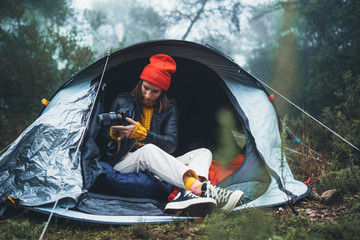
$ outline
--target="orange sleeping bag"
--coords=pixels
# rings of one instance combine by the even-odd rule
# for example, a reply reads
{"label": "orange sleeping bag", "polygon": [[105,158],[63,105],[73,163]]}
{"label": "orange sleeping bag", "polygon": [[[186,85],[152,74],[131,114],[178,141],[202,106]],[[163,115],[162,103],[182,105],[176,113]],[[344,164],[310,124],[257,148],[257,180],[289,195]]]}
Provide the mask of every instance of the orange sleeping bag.
{"label": "orange sleeping bag", "polygon": [[212,185],[215,185],[224,179],[232,173],[238,168],[240,167],[244,159],[244,155],[238,155],[238,156],[231,160],[231,161],[228,168],[225,167],[223,162],[218,162],[220,161],[213,160],[209,170],[209,181],[210,179]]}

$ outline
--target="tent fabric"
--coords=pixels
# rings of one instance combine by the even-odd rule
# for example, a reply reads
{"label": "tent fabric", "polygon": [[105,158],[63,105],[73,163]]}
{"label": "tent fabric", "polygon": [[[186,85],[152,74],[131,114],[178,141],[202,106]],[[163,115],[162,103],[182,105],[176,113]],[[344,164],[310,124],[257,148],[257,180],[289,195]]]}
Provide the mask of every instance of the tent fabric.
{"label": "tent fabric", "polygon": [[129,198],[117,196],[111,196],[100,194],[85,192],[87,193],[82,194],[78,202],[76,209],[86,213],[95,214],[110,215],[117,216],[115,215],[134,216],[142,215],[157,216],[166,216],[162,210],[165,206],[166,203],[162,201],[157,201],[156,199],[143,197],[139,198],[135,198],[133,197]]}
{"label": "tent fabric", "polygon": [[84,212],[71,210],[59,207],[58,207],[53,210],[51,206],[43,206],[39,207],[34,207],[34,210],[38,212],[48,214],[52,212],[54,216],[60,217],[72,220],[89,222],[94,223],[106,224],[117,225],[130,225],[140,223],[153,224],[166,223],[176,221],[192,220],[196,220],[196,217],[184,217],[178,216],[160,215],[162,216],[154,215],[135,215],[131,216],[127,215],[113,215],[95,214],[91,214]]}
{"label": "tent fabric", "polygon": [[66,205],[74,206],[82,192],[83,182],[80,163],[78,159],[75,155],[77,143],[79,142],[81,134],[84,129],[85,122],[95,95],[94,87],[81,91],[65,100],[56,104],[48,111],[42,115],[37,119],[15,140],[7,151],[0,157],[0,191],[13,198],[20,199],[20,204],[27,206],[36,206],[54,202],[58,199],[66,199]]}
{"label": "tent fabric", "polygon": [[[266,164],[270,168],[274,171],[275,177],[273,176],[268,190],[264,195],[253,202],[249,204],[255,206],[273,205],[285,202],[289,200],[289,192],[298,196],[308,192],[308,187],[302,183],[295,180],[289,167],[286,161],[286,157],[281,150],[281,139],[277,121],[277,117],[274,109],[264,92],[258,89],[242,85],[239,85],[232,81],[225,81],[234,95],[237,96],[237,100],[249,120],[249,126],[251,133],[253,136],[258,150]],[[285,186],[288,192],[281,191],[277,184]],[[272,195],[268,194],[270,189]],[[240,208],[248,207],[245,205]]]}
{"label": "tent fabric", "polygon": [[[106,60],[106,56],[69,78],[52,96],[50,104],[41,111],[39,117],[14,141],[10,147],[0,158],[0,192],[20,200],[20,204],[26,206],[41,206],[35,209],[44,212],[50,212],[48,205],[60,198],[60,204],[55,211],[59,216],[86,221],[125,224],[124,216],[133,216],[127,223],[141,219],[160,222],[181,219],[163,215],[162,208],[164,202],[151,198],[134,198],[101,193],[97,187],[107,169],[100,165],[101,157],[98,147],[94,140],[99,130],[96,120],[97,115],[107,111],[111,102],[119,92],[131,91],[138,81],[142,69],[148,62],[150,56],[160,53],[168,54],[174,58],[178,66],[168,93],[168,97],[176,99],[179,109],[179,146],[174,155],[178,156],[190,150],[201,147],[213,147],[217,139],[215,134],[219,127],[217,120],[217,113],[221,108],[229,109],[235,114],[236,128],[242,131],[245,137],[245,147],[238,153],[245,155],[242,164],[216,185],[233,190],[240,189],[245,192],[243,199],[245,204],[237,208],[277,205],[306,196],[309,191],[308,186],[294,179],[281,148],[281,143],[277,115],[266,91],[258,81],[226,56],[210,48],[191,42],[175,40],[159,40],[132,45],[110,55],[102,86],[98,85]],[[79,148],[79,142],[85,130],[87,119],[90,119],[82,144]],[[96,101],[95,96],[99,86],[100,90]],[[90,109],[95,100],[95,105],[90,115]],[[203,124],[194,125],[194,119]],[[110,218],[102,217],[111,214],[115,214]],[[73,156],[78,148],[78,156]],[[118,206],[116,212],[112,206]],[[111,208],[106,202],[111,202]]]}

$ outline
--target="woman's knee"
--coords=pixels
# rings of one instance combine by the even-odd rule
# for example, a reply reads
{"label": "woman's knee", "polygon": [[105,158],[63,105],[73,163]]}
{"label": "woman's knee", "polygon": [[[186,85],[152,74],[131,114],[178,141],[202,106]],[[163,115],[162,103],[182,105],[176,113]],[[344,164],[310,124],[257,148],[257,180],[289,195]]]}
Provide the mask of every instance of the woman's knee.
{"label": "woman's knee", "polygon": [[208,155],[208,156],[212,157],[212,153],[209,149],[205,148],[199,148],[201,149],[197,149],[204,154]]}
{"label": "woman's knee", "polygon": [[149,143],[149,144],[144,145],[140,150],[153,153],[160,152],[165,152],[162,149],[157,146],[153,144]]}

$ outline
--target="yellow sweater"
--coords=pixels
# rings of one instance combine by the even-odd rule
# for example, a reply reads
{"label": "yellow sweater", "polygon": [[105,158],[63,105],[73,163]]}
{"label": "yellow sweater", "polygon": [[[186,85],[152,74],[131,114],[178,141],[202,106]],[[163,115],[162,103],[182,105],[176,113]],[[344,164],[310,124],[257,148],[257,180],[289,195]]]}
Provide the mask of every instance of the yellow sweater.
{"label": "yellow sweater", "polygon": [[[152,117],[153,115],[154,108],[153,107],[154,103],[150,105],[145,103],[146,102],[142,102],[143,109],[143,113],[140,117],[140,122],[137,122],[137,124],[134,130],[130,136],[130,138],[133,138],[139,141],[141,141],[145,139],[147,135],[147,131],[150,130]],[[136,143],[139,145],[142,143]]]}

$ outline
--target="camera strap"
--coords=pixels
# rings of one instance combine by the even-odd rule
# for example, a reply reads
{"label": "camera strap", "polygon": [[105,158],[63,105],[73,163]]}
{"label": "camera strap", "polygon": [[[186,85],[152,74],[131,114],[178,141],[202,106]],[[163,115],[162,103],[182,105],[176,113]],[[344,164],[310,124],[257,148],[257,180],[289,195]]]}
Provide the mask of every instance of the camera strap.
{"label": "camera strap", "polygon": [[117,154],[119,152],[121,145],[121,141],[116,142],[118,143],[117,146],[118,144],[117,150],[115,154]]}
{"label": "camera strap", "polygon": [[107,149],[107,155],[110,156],[116,156],[114,155],[118,154],[119,151],[121,146],[121,140],[119,141],[115,141],[117,146],[116,145],[116,149],[117,149],[115,153],[113,153],[109,152],[113,149],[115,148],[111,146],[114,144],[114,140],[110,140],[108,143],[107,147],[108,151]]}

